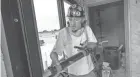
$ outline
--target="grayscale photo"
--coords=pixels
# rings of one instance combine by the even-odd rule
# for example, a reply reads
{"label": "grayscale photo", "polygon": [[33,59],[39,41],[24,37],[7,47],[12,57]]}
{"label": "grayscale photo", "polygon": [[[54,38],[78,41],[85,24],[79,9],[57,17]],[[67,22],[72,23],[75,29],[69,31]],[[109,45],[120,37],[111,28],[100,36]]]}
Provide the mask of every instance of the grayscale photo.
{"label": "grayscale photo", "polygon": [[1,28],[1,77],[140,77],[140,24],[140,0],[11,0],[1,0]]}

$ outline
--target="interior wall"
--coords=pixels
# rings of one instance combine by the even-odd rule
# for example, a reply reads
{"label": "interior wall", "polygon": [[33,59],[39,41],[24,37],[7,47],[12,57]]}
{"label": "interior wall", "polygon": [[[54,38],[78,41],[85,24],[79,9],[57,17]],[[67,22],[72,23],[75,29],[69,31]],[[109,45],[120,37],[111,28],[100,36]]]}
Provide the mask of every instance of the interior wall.
{"label": "interior wall", "polygon": [[[107,45],[110,46],[120,46],[120,44],[123,44],[123,46],[125,42],[124,41],[125,37],[124,39],[124,18],[123,5],[121,4],[117,5],[109,5],[111,6],[107,5],[99,6],[95,7],[91,7],[89,10],[89,19],[91,28],[92,28],[95,35],[98,40],[98,41],[102,41],[107,40],[109,41]],[[102,36],[104,38],[100,39],[98,39]],[[100,13],[100,17],[99,15]]]}
{"label": "interior wall", "polygon": [[130,56],[131,57],[130,62],[131,63],[130,66],[131,64],[132,77],[140,77],[140,0],[128,0],[129,2],[129,4],[130,8],[128,9],[130,13],[130,27],[131,33],[130,31],[131,35],[130,33],[131,37],[130,35],[131,39],[130,37],[131,50],[130,53],[131,51]]}

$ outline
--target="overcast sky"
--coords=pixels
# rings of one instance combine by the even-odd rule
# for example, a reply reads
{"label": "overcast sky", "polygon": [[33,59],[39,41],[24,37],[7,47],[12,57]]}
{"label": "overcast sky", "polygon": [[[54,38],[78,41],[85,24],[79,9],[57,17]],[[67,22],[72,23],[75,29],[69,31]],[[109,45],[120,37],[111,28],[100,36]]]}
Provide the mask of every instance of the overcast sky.
{"label": "overcast sky", "polygon": [[[34,0],[34,4],[36,17],[38,30],[39,32],[44,30],[48,30],[48,31],[56,29],[59,29],[60,28],[59,23],[58,13],[57,4],[57,0]],[[69,5],[65,3],[64,5],[66,10],[65,10],[67,14],[67,10],[69,6]]]}

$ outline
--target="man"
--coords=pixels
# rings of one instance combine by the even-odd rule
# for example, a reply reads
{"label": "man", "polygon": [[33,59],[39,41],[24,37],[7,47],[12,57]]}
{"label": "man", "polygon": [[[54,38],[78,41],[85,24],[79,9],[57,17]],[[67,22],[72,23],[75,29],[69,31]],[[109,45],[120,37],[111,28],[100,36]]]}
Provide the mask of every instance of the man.
{"label": "man", "polygon": [[[97,41],[90,27],[88,26],[87,25],[85,21],[85,17],[83,8],[80,6],[75,4],[71,6],[70,6],[68,10],[68,14],[67,16],[69,20],[69,27],[66,27],[60,30],[58,37],[58,38],[55,45],[53,50],[50,56],[52,60],[52,64],[56,64],[58,65],[60,61],[58,59],[58,55],[62,55],[66,57],[64,58],[68,58],[80,52],[85,52],[80,50],[79,50],[73,46],[86,47],[88,50],[88,48],[93,49],[96,45]],[[95,77],[95,75],[93,71],[92,71],[94,68],[94,66],[92,62],[91,57],[92,56],[88,55],[84,57],[79,60],[68,67],[68,72],[70,77]],[[62,68],[60,67],[59,67],[60,69]]]}

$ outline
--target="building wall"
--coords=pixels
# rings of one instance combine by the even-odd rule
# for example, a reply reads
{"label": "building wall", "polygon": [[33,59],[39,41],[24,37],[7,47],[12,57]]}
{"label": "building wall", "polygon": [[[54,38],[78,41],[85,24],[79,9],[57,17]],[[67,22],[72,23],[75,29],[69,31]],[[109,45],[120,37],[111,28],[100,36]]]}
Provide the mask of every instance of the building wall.
{"label": "building wall", "polygon": [[129,7],[130,13],[130,22],[131,20],[130,24],[131,36],[130,35],[131,39],[131,54],[133,54],[129,56],[131,56],[131,65],[132,77],[140,77],[140,0],[129,0],[130,2],[129,1],[130,5],[130,9]]}

